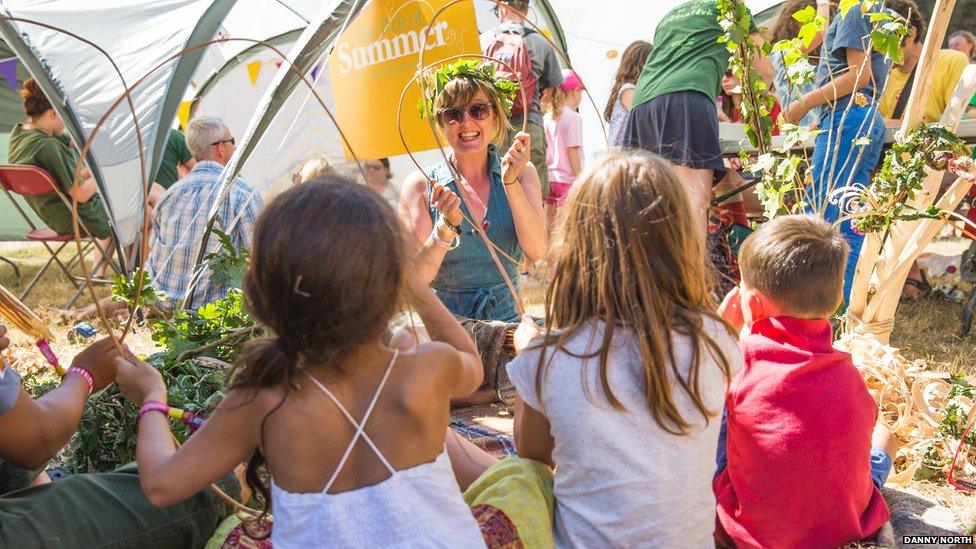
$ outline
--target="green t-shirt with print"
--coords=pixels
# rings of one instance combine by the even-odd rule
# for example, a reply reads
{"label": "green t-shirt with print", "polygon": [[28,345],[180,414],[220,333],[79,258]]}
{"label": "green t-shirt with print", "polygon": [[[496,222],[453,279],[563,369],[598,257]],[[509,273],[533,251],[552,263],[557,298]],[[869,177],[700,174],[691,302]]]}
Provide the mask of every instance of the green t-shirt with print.
{"label": "green t-shirt with print", "polygon": [[[632,103],[636,107],[664,94],[683,91],[697,91],[711,98],[718,97],[721,78],[728,68],[730,54],[725,45],[717,42],[722,32],[718,22],[718,10],[715,0],[691,0],[672,9],[657,26],[653,41],[654,47],[637,81]],[[755,25],[752,21],[752,31],[755,32]]]}
{"label": "green t-shirt with print", "polygon": [[[50,173],[66,198],[73,186],[78,157],[77,151],[73,148],[67,135],[51,136],[37,129],[24,129],[21,124],[16,124],[10,135],[8,157],[11,164],[24,164],[37,166],[44,169]],[[33,197],[23,197],[46,225],[59,234],[73,234],[72,213],[60,196],[52,193]],[[78,204],[79,217],[92,235],[98,238],[107,238],[111,233],[106,210],[99,195],[95,194],[87,202]]]}
{"label": "green t-shirt with print", "polygon": [[187,163],[192,159],[192,155],[187,146],[185,138],[181,132],[175,129],[171,129],[167,137],[167,141],[155,180],[155,182],[159,184],[166,189],[170,188],[179,178],[178,170],[178,166]]}

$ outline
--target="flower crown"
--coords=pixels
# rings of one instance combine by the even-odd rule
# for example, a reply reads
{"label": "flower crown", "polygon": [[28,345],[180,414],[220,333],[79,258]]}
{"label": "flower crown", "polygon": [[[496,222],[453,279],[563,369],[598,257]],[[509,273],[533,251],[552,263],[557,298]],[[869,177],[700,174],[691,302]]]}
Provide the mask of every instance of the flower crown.
{"label": "flower crown", "polygon": [[491,83],[505,112],[510,113],[520,85],[503,77],[495,77],[495,66],[489,62],[482,62],[475,58],[466,58],[444,66],[435,72],[428,71],[423,80],[423,96],[418,102],[418,108],[421,118],[428,118],[434,115],[433,105],[436,98],[444,89],[450,81],[463,77],[478,79]]}

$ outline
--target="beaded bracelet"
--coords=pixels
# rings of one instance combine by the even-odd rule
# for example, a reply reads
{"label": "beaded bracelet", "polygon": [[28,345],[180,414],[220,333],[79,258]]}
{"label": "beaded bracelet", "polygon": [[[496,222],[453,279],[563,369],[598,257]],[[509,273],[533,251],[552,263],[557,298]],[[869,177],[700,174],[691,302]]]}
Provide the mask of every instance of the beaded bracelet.
{"label": "beaded bracelet", "polygon": [[458,235],[462,234],[460,225],[455,225],[450,222],[443,216],[438,219],[443,223],[443,224],[449,228],[454,231],[454,233]]}
{"label": "beaded bracelet", "polygon": [[66,369],[65,375],[72,373],[77,373],[81,375],[85,380],[87,384],[88,388],[88,393],[89,397],[92,394],[94,385],[93,379],[88,371],[82,368],[73,366]]}

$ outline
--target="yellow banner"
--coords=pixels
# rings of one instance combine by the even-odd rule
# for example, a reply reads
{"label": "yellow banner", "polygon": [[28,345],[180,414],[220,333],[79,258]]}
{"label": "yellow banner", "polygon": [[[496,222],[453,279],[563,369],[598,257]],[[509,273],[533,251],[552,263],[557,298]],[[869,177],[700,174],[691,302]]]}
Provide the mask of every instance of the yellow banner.
{"label": "yellow banner", "polygon": [[[417,71],[420,48],[424,48],[424,63],[428,64],[454,55],[481,52],[473,2],[458,3],[444,11],[431,26],[430,21],[434,13],[451,0],[377,0],[368,4],[337,41],[328,62],[328,66],[338,122],[359,158],[379,158],[399,155],[405,153],[397,128],[397,106],[402,90]],[[412,84],[404,99],[400,120],[410,151],[428,150],[437,146],[427,121],[419,117],[417,104],[421,96],[419,86]]]}

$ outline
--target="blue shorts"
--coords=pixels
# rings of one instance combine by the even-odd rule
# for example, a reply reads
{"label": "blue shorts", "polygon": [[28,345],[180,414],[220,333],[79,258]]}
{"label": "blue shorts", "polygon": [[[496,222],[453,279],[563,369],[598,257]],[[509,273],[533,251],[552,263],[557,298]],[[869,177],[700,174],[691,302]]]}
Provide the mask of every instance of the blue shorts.
{"label": "blue shorts", "polygon": [[870,471],[873,483],[880,490],[883,486],[887,478],[892,471],[893,465],[891,458],[883,448],[877,447],[872,447],[870,453]]}
{"label": "blue shorts", "polygon": [[[892,461],[890,457],[884,449],[879,447],[872,447],[870,451],[870,472],[873,484],[880,490],[883,486],[893,467]],[[717,477],[727,465],[727,450],[726,446],[727,436],[727,430],[726,426],[727,418],[727,411],[723,409],[717,450],[716,455],[716,471],[714,476]]]}

